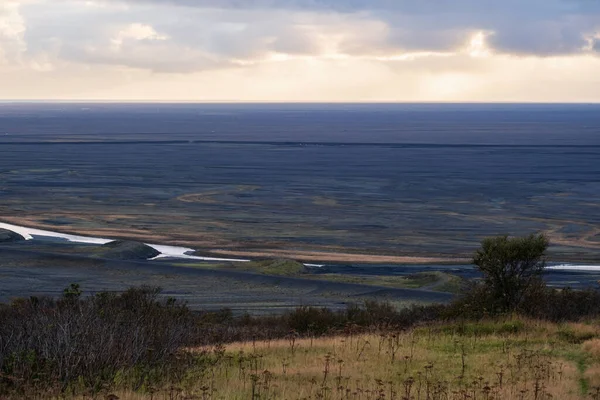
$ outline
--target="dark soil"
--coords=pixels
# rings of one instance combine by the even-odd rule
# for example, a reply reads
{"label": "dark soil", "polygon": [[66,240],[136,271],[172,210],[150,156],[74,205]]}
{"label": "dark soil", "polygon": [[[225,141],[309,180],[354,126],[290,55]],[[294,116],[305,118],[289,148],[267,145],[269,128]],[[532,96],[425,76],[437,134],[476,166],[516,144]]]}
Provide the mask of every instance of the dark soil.
{"label": "dark soil", "polygon": [[0,229],[0,243],[9,243],[13,242],[24,241],[25,239],[24,237],[19,234],[9,230],[4,229]]}

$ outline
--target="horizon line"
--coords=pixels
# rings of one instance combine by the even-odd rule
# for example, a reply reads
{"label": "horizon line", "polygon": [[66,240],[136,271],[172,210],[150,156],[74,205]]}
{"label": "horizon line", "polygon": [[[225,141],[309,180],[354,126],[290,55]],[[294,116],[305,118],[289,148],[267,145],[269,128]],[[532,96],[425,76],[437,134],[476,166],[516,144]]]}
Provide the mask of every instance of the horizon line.
{"label": "horizon line", "polygon": [[266,104],[270,105],[279,104],[314,104],[367,105],[371,104],[376,105],[404,105],[417,105],[421,104],[426,105],[513,105],[600,105],[600,100],[596,101],[485,101],[376,101],[294,101],[272,100],[267,101],[237,100],[169,100],[115,99],[0,99],[0,104],[52,103],[61,104],[167,104]]}

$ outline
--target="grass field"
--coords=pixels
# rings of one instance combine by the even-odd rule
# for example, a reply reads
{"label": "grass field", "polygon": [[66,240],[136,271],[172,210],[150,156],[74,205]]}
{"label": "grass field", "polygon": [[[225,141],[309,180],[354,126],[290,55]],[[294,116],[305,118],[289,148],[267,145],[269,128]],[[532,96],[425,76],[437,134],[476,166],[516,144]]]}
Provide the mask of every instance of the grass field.
{"label": "grass field", "polygon": [[243,263],[180,263],[176,265],[188,267],[211,269],[221,269],[251,272],[268,275],[295,277],[343,283],[351,283],[396,288],[423,289],[452,293],[458,293],[464,284],[463,279],[458,276],[438,271],[422,272],[401,276],[367,275],[344,274],[334,273],[315,274],[309,273],[302,263],[293,260],[279,259],[270,259]]}
{"label": "grass field", "polygon": [[350,331],[343,335],[327,338],[298,338],[291,336],[286,340],[237,343],[211,348],[192,349],[196,360],[182,377],[180,384],[164,388],[153,387],[150,383],[139,392],[116,392],[121,399],[359,399],[435,400],[448,399],[514,400],[539,399],[600,399],[600,324],[555,324],[519,319],[509,319],[502,321],[471,323],[458,323],[420,327],[410,331],[353,335]]}
{"label": "grass field", "polygon": [[424,289],[452,293],[459,293],[465,282],[458,276],[438,271],[431,272],[421,272],[403,276],[379,276],[357,275],[325,274],[313,276],[317,279],[327,280],[335,282],[356,283],[370,285],[397,288]]}

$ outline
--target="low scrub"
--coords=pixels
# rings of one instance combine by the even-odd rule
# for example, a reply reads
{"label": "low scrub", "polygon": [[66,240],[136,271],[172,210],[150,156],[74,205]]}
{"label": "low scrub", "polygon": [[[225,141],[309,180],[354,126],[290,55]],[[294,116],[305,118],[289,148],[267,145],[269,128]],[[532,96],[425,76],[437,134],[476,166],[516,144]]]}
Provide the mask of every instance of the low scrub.
{"label": "low scrub", "polygon": [[[136,371],[155,371],[157,376],[166,375],[165,371],[181,348],[189,344],[190,332],[194,331],[194,319],[192,313],[183,305],[171,299],[158,298],[159,290],[152,288],[131,289],[121,294],[103,293],[83,299],[79,298],[80,292],[76,286],[71,286],[61,299],[39,298],[21,299],[0,308],[0,393],[14,392],[26,395],[30,390],[62,393],[81,387],[95,391],[100,390],[102,386],[115,381],[127,371],[132,377]],[[142,386],[143,381],[132,382],[133,386]]]}
{"label": "low scrub", "polygon": [[186,305],[160,295],[160,289],[147,287],[133,288],[120,294],[102,293],[85,298],[77,285],[70,285],[60,299],[30,297],[0,306],[0,397],[10,394],[28,397],[35,393],[58,394],[97,393],[116,387],[125,387],[135,390],[144,390],[153,385],[179,380],[199,359],[183,350],[195,346],[204,346],[241,341],[271,340],[294,337],[315,337],[349,331],[358,333],[376,329],[402,329],[419,322],[436,320],[444,306],[415,307],[399,310],[386,303],[367,302],[362,306],[349,306],[346,310],[336,311],[320,308],[302,307],[283,315],[258,317],[249,316],[235,317],[227,309],[214,313],[191,312]]}
{"label": "low scrub", "polygon": [[584,290],[556,289],[543,286],[536,286],[524,293],[523,298],[516,309],[509,312],[497,307],[497,300],[495,295],[486,285],[474,283],[470,285],[456,300],[449,305],[446,314],[447,318],[469,319],[476,320],[500,316],[513,313],[532,318],[556,322],[587,320],[600,318],[600,290],[592,288]]}

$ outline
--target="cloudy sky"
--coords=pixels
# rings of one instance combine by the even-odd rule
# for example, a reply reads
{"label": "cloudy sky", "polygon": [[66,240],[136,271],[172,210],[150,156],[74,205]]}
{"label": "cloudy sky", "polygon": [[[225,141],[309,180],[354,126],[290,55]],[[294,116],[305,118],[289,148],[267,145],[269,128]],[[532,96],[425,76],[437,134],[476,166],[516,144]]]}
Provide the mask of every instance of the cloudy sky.
{"label": "cloudy sky", "polygon": [[0,0],[0,99],[240,101],[509,101],[600,102],[600,0]]}

